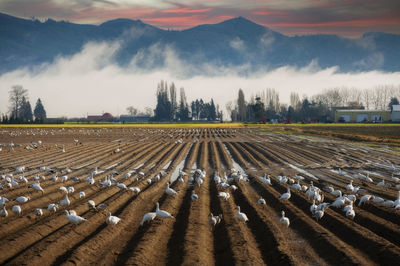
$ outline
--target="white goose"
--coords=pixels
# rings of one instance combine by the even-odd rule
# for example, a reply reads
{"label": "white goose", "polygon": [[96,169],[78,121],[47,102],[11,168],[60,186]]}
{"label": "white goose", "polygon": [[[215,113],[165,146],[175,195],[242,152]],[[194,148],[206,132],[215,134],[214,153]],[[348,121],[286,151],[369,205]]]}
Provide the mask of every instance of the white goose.
{"label": "white goose", "polygon": [[60,200],[60,205],[63,206],[69,206],[70,205],[70,201],[68,197],[68,195],[66,195],[64,199],[61,201]]}
{"label": "white goose", "polygon": [[25,203],[30,200],[30,197],[28,196],[24,197],[26,196],[20,196],[16,198],[15,201],[19,203]]}
{"label": "white goose", "polygon": [[140,189],[139,187],[131,187],[128,189],[136,194],[139,194],[141,190]]}
{"label": "white goose", "polygon": [[88,200],[87,204],[88,204],[89,209],[91,209],[91,208],[95,210],[97,210],[96,207],[96,205],[94,201],[92,200]]}
{"label": "white goose", "polygon": [[106,219],[106,223],[110,225],[114,225],[118,224],[121,219],[120,218],[116,216],[112,216],[111,213],[112,212],[109,212]]}
{"label": "white goose", "polygon": [[80,216],[76,215],[76,212],[72,212],[71,210],[71,214],[68,210],[65,210],[65,213],[67,218],[69,222],[76,224],[78,224],[84,221],[88,221],[86,219]]}
{"label": "white goose", "polygon": [[69,193],[67,188],[63,186],[62,186],[58,189],[62,191],[60,192],[66,193],[64,194],[68,194]]}
{"label": "white goose", "polygon": [[354,189],[353,184],[353,180],[350,180],[350,182],[346,187],[346,189],[347,191],[351,191],[351,193]]}
{"label": "white goose", "polygon": [[199,197],[197,196],[199,195],[195,194],[195,190],[192,190],[191,199],[193,201],[197,201]]}
{"label": "white goose", "polygon": [[265,199],[261,198],[258,200],[258,204],[262,205],[266,205],[266,203]]}
{"label": "white goose", "polygon": [[80,191],[82,192],[79,192],[79,198],[84,198],[86,195],[84,191]]}
{"label": "white goose", "polygon": [[355,216],[355,212],[353,208],[349,209],[346,211],[346,217],[347,217],[353,220]]}
{"label": "white goose", "polygon": [[69,186],[68,189],[68,193],[72,194],[73,192],[74,194],[75,190],[73,186]]}
{"label": "white goose", "polygon": [[240,211],[240,206],[238,206],[236,207],[237,211],[236,218],[240,220],[241,221],[243,221],[246,222],[250,220],[248,219],[246,214],[241,212]]}
{"label": "white goose", "polygon": [[289,187],[287,188],[287,192],[281,195],[279,199],[282,200],[289,200],[291,196],[291,193]]}
{"label": "white goose", "polygon": [[293,184],[291,187],[294,189],[299,191],[299,189],[300,191],[302,187],[301,186],[299,182],[299,180],[297,180],[297,183]]}
{"label": "white goose", "polygon": [[174,218],[174,216],[172,216],[169,212],[162,210],[159,209],[159,204],[157,201],[156,206],[156,217],[159,218],[163,219],[166,218]]}
{"label": "white goose", "polygon": [[50,211],[56,212],[58,209],[58,205],[53,203],[52,203],[48,205],[47,210]]}
{"label": "white goose", "polygon": [[169,195],[176,195],[177,193],[175,190],[169,187],[169,182],[167,182],[167,184],[165,192],[166,193]]}
{"label": "white goose", "polygon": [[268,185],[272,185],[271,182],[270,176],[268,174],[268,177],[266,173],[261,179],[261,182],[264,184]]}
{"label": "white goose", "polygon": [[28,186],[30,188],[32,188],[38,191],[41,191],[43,196],[44,192],[44,191],[39,182],[35,183],[34,183]]}
{"label": "white goose", "polygon": [[4,204],[3,209],[0,210],[0,216],[3,217],[7,217],[8,215],[8,210],[7,212],[6,208]]}
{"label": "white goose", "polygon": [[12,211],[17,214],[20,215],[21,215],[22,210],[20,206],[19,205],[15,205],[12,207]]}
{"label": "white goose", "polygon": [[146,222],[149,222],[155,219],[156,215],[156,212],[149,212],[144,215],[140,224],[140,226],[144,226],[142,225]]}
{"label": "white goose", "polygon": [[365,195],[361,197],[359,202],[358,206],[360,206],[365,203],[366,203],[371,199],[372,195]]}
{"label": "white goose", "polygon": [[285,217],[285,212],[283,211],[281,211],[281,214],[280,223],[288,227],[289,227],[290,223],[290,222],[289,218]]}
{"label": "white goose", "polygon": [[43,210],[40,208],[38,208],[34,210],[34,214],[37,216],[42,216],[43,214]]}
{"label": "white goose", "polygon": [[222,198],[226,200],[230,197],[230,194],[227,192],[219,192],[218,197]]}
{"label": "white goose", "polygon": [[385,181],[383,178],[382,181],[377,183],[376,186],[380,187],[384,187],[385,185]]}
{"label": "white goose", "polygon": [[315,204],[315,200],[313,200],[313,202],[311,206],[310,205],[310,209],[311,213],[314,213],[317,209],[317,205]]}
{"label": "white goose", "polygon": [[322,218],[324,214],[324,210],[316,210],[312,216],[313,217],[315,217],[317,221],[321,219]]}
{"label": "white goose", "polygon": [[394,206],[396,206],[400,205],[400,191],[398,191],[398,197],[394,202]]}

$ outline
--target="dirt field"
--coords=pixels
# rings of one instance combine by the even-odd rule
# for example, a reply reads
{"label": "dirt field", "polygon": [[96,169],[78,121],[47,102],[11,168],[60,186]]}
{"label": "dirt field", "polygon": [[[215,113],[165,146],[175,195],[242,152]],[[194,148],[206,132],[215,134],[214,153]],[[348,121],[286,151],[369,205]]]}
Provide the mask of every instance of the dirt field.
{"label": "dirt field", "polygon": [[[400,177],[400,159],[398,150],[384,145],[369,145],[323,138],[308,138],[296,135],[282,134],[254,129],[206,129],[84,128],[0,128],[0,169],[2,189],[0,193],[11,201],[5,204],[9,216],[0,218],[0,264],[15,265],[90,265],[133,265],[234,265],[292,264],[299,265],[395,265],[400,259],[400,204],[398,209],[371,201],[358,207],[360,196],[369,194],[387,201],[397,199],[400,187],[392,177]],[[318,222],[310,211],[311,202],[303,191],[292,189],[290,200],[278,200],[291,184],[278,182],[277,175],[285,175],[295,180],[295,174],[302,176],[299,185],[320,187],[325,202],[332,203],[337,197],[322,189],[329,185],[345,194],[355,194],[345,190],[350,181],[366,191],[356,194],[354,221],[347,217],[341,208],[329,207]],[[155,202],[160,203],[160,209],[170,212],[175,219],[156,219],[140,227],[144,214],[155,211]],[[55,213],[46,210],[49,203],[59,203],[66,197],[60,188],[74,186],[75,192],[69,193],[70,205],[62,207]],[[63,210],[73,210],[88,220],[76,225],[68,221]],[[113,184],[106,186],[103,182],[110,173],[119,184],[141,188],[138,194]],[[108,204],[106,209],[97,211],[88,208],[87,200]],[[105,224],[108,211],[122,220],[115,226]],[[209,224],[209,212],[215,215],[222,214],[222,221],[214,227]],[[44,194],[27,187],[35,182],[34,177],[39,177]],[[236,218],[236,205],[248,216],[249,222],[242,222]],[[288,228],[279,222],[282,209],[291,222]],[[224,177],[226,172],[230,186],[216,183],[214,176]],[[8,188],[7,173],[11,173],[19,185]],[[24,176],[29,183],[22,182],[16,169],[25,165]],[[169,195],[164,192],[169,180],[177,195]],[[85,181],[96,167],[99,172],[94,175],[95,185]],[[261,177],[266,173],[271,176],[272,185],[263,184]],[[199,178],[196,169],[206,171],[201,186],[196,182]],[[30,200],[25,203],[17,203],[13,200],[19,196],[29,196]],[[21,205],[22,212],[20,216],[10,211],[15,204]],[[217,195],[223,191],[231,194],[226,200]],[[35,216],[35,208],[43,208],[43,216]],[[190,200],[193,188],[198,197],[197,201]],[[179,180],[179,168],[188,174]],[[232,167],[244,174],[231,175]],[[261,197],[267,202],[264,206],[257,203]],[[60,182],[63,175],[69,176],[68,181]],[[151,182],[147,181],[158,175],[161,179]],[[368,182],[362,177],[368,175],[374,182]],[[85,191],[86,197],[79,198],[80,191]],[[43,166],[58,172],[44,171]],[[383,178],[386,185],[378,187]],[[66,172],[67,166],[72,172]],[[132,175],[126,178],[128,171]],[[52,180],[57,175],[58,181]]]}

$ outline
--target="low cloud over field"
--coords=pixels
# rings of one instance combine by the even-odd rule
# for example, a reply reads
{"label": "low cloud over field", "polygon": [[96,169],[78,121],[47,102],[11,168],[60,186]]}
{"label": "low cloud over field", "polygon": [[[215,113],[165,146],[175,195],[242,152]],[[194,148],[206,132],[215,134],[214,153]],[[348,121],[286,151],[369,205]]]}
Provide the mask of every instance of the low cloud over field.
{"label": "low cloud over field", "polygon": [[[220,67],[206,64],[192,65],[178,58],[171,47],[162,47],[154,46],[135,56],[129,65],[124,67],[118,66],[115,62],[114,57],[119,48],[119,43],[88,43],[81,52],[70,57],[58,58],[52,63],[32,69],[27,68],[4,74],[0,78],[0,113],[8,112],[8,92],[12,86],[18,84],[29,90],[30,101],[33,107],[38,97],[42,99],[49,117],[67,116],[72,117],[110,112],[114,115],[126,113],[125,108],[131,105],[143,110],[147,106],[154,108],[156,103],[155,94],[159,80],[174,81],[177,88],[184,87],[189,102],[196,98],[202,98],[207,101],[212,97],[224,110],[225,103],[235,99],[239,88],[243,89],[247,98],[267,88],[274,88],[280,92],[281,102],[288,103],[290,92],[295,91],[301,95],[305,94],[310,95],[315,94],[324,89],[336,87],[344,87],[366,89],[381,85],[400,85],[400,73],[386,73],[377,71],[358,73],[340,73],[337,68],[319,69],[317,59],[304,68],[283,67],[273,70],[264,69],[252,70],[246,65],[233,68]],[[161,57],[164,63],[162,67],[150,70],[145,67],[147,61],[152,66],[152,60],[159,60]],[[240,48],[240,43],[236,42],[232,43]]]}

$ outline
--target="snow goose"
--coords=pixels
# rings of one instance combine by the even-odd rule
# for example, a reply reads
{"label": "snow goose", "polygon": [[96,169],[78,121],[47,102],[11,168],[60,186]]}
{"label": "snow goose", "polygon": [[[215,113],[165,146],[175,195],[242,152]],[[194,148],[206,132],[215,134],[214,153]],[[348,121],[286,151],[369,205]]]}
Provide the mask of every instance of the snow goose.
{"label": "snow goose", "polygon": [[109,212],[106,219],[106,223],[109,225],[113,225],[113,226],[117,224],[118,224],[121,219],[120,218],[116,216],[112,216],[111,213],[112,212]]}
{"label": "snow goose", "polygon": [[38,208],[34,210],[34,214],[37,216],[42,216],[43,214],[43,210],[40,208]]}
{"label": "snow goose", "polygon": [[371,198],[374,203],[381,204],[385,201],[383,198],[376,196],[372,196]]}
{"label": "snow goose", "polygon": [[272,185],[271,182],[270,176],[268,174],[268,177],[266,173],[261,179],[261,182],[264,184],[268,185]]}
{"label": "snow goose", "polygon": [[170,183],[168,181],[167,184],[165,192],[166,193],[169,195],[176,195],[177,193],[175,190],[169,187]]}
{"label": "snow goose", "polygon": [[385,185],[385,181],[383,178],[382,181],[377,183],[376,186],[379,187],[384,187]]}
{"label": "snow goose", "polygon": [[346,211],[346,217],[347,217],[353,220],[355,216],[355,212],[353,208],[349,209]]}
{"label": "snow goose", "polygon": [[96,205],[94,201],[92,200],[88,200],[87,204],[88,204],[89,209],[91,209],[91,208],[95,210],[97,210],[96,207]]}
{"label": "snow goose", "polygon": [[80,191],[82,192],[79,192],[79,198],[84,198],[86,195],[84,191]]}
{"label": "snow goose", "polygon": [[291,193],[289,187],[287,188],[287,192],[282,194],[279,199],[282,200],[289,200],[291,196]]}
{"label": "snow goose", "polygon": [[195,194],[195,190],[192,190],[191,199],[193,201],[197,201],[198,200],[198,196],[199,195]]}
{"label": "snow goose", "polygon": [[146,213],[143,217],[141,223],[140,221],[140,226],[144,226],[142,225],[146,222],[149,222],[153,220],[154,220],[154,219],[156,216],[156,212],[150,212]]}
{"label": "snow goose", "polygon": [[362,206],[361,205],[368,202],[372,197],[372,195],[365,195],[361,197],[359,202],[358,206]]}
{"label": "snow goose", "polygon": [[56,212],[58,209],[58,205],[53,203],[52,203],[48,205],[47,210],[50,211]]}
{"label": "snow goose", "polygon": [[17,214],[20,215],[21,215],[22,210],[20,206],[19,205],[15,205],[12,207],[12,211]]}
{"label": "snow goose", "polygon": [[219,192],[218,197],[222,198],[226,200],[230,197],[230,194],[227,192]]}
{"label": "snow goose", "polygon": [[353,180],[350,180],[350,183],[346,186],[346,190],[349,191],[353,192],[354,189],[353,184]]}
{"label": "snow goose", "polygon": [[0,216],[3,217],[7,217],[8,215],[8,210],[7,212],[6,208],[4,204],[3,209],[0,210]]}
{"label": "snow goose", "polygon": [[68,189],[66,187],[62,186],[58,189],[62,191],[60,192],[66,193],[64,194],[68,194]]}
{"label": "snow goose", "polygon": [[136,194],[139,194],[141,190],[140,189],[139,187],[131,187],[128,189]]}
{"label": "snow goose", "polygon": [[294,189],[299,191],[299,189],[300,191],[302,187],[301,186],[299,182],[299,180],[297,180],[297,183],[293,184],[291,187]]}
{"label": "snow goose", "polygon": [[285,217],[285,212],[283,211],[281,211],[281,214],[280,223],[286,226],[287,227],[289,227],[290,223],[289,218]]}
{"label": "snow goose", "polygon": [[391,200],[387,200],[382,203],[385,207],[387,207],[391,208],[395,206],[394,203],[395,202]]}
{"label": "snow goose", "polygon": [[68,197],[68,195],[66,195],[64,199],[60,201],[60,205],[63,206],[69,206],[70,205],[70,201]]}
{"label": "snow goose", "polygon": [[75,190],[73,186],[69,186],[68,189],[68,193],[71,194],[75,192]]}
{"label": "snow goose", "polygon": [[217,223],[217,221],[215,217],[212,213],[209,214],[209,218],[208,222],[210,225],[214,227]]}
{"label": "snow goose", "polygon": [[71,213],[67,210],[65,210],[65,213],[67,218],[69,222],[76,224],[78,224],[84,221],[88,221],[86,219],[80,216],[76,215],[76,212],[74,212],[70,211],[73,213]]}
{"label": "snow goose", "polygon": [[398,197],[394,202],[394,206],[400,205],[400,191],[398,191]]}
{"label": "snow goose", "polygon": [[30,197],[28,196],[24,197],[26,196],[21,196],[17,197],[14,201],[15,201],[19,203],[25,203],[30,200]]}
{"label": "snow goose", "polygon": [[261,198],[258,200],[258,204],[263,205],[267,204],[266,203],[265,199]]}
{"label": "snow goose", "polygon": [[32,188],[38,191],[41,191],[43,196],[44,192],[44,191],[39,182],[35,183],[34,183],[28,186],[30,188]]}
{"label": "snow goose", "polygon": [[246,222],[250,220],[248,219],[246,214],[241,212],[240,211],[240,206],[237,206],[236,209],[237,210],[236,217],[238,219],[241,221],[242,221]]}
{"label": "snow goose", "polygon": [[65,175],[61,177],[61,182],[63,182],[63,183],[67,181],[68,180],[68,176],[66,175]]}
{"label": "snow goose", "polygon": [[315,200],[313,200],[313,202],[311,206],[310,205],[310,209],[311,213],[314,213],[317,209],[317,205],[315,204]]}
{"label": "snow goose", "polygon": [[127,186],[126,185],[122,183],[118,183],[117,186],[118,188],[127,190]]}
{"label": "snow goose", "polygon": [[159,209],[159,204],[157,201],[156,206],[156,217],[159,218],[163,219],[166,218],[174,218],[169,212],[162,210]]}
{"label": "snow goose", "polygon": [[316,210],[312,216],[313,217],[317,218],[316,219],[316,221],[320,220],[323,216],[324,214],[324,210]]}

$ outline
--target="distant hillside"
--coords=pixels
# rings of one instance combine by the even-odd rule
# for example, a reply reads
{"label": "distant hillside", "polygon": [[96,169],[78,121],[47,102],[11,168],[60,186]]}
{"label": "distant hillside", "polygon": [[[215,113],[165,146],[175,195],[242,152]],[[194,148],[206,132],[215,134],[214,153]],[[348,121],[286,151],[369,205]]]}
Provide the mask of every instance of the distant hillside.
{"label": "distant hillside", "polygon": [[[120,65],[128,64],[139,51],[145,51],[154,45],[161,48],[167,46],[173,48],[179,57],[194,65],[203,63],[214,64],[220,66],[236,66],[247,64],[254,68],[265,67],[272,69],[286,65],[302,67],[307,65],[314,60],[322,67],[338,66],[342,72],[371,70],[400,71],[400,35],[396,35],[378,32],[374,33],[366,33],[359,38],[355,39],[344,38],[336,35],[324,35],[286,36],[241,17],[228,20],[217,24],[203,25],[181,31],[168,31],[146,24],[139,20],[119,19],[108,21],[98,26],[59,22],[50,19],[44,22],[22,19],[0,13],[0,74],[25,66],[31,67],[46,62],[50,62],[57,56],[71,55],[80,51],[83,45],[89,41],[103,41],[122,40],[122,46],[117,55],[117,60]],[[150,62],[144,56],[139,63],[149,68],[162,65],[162,58],[155,58]]]}

